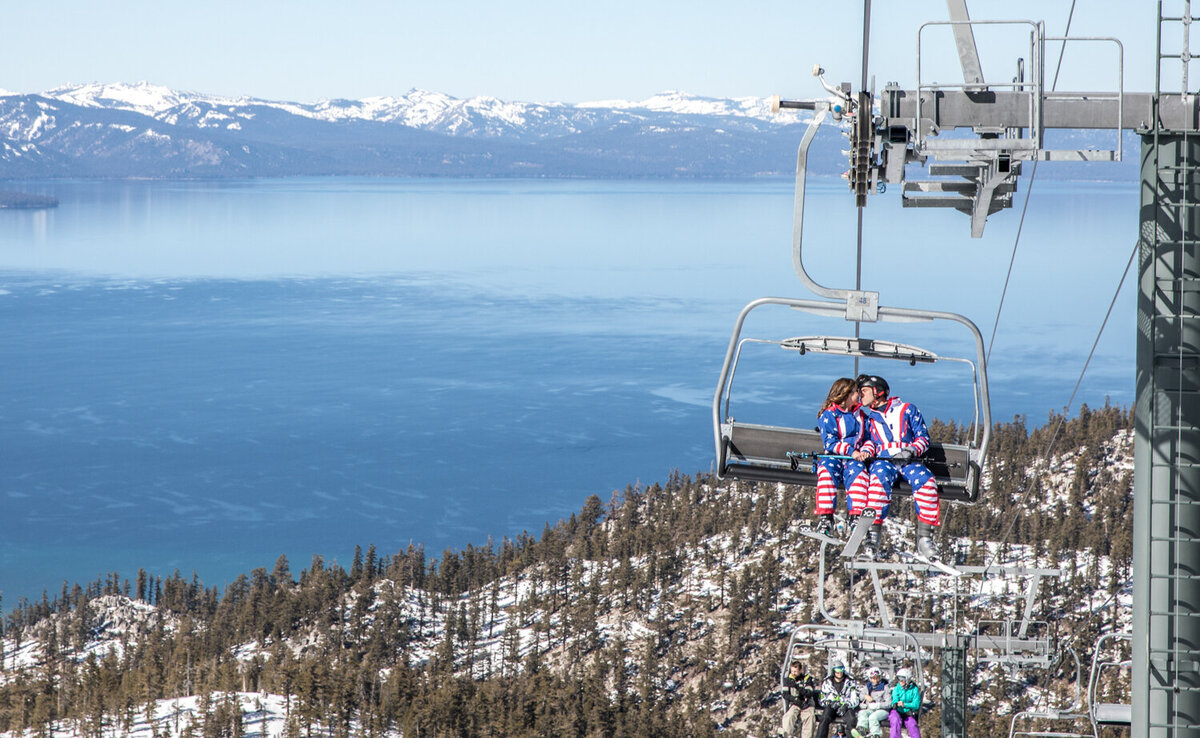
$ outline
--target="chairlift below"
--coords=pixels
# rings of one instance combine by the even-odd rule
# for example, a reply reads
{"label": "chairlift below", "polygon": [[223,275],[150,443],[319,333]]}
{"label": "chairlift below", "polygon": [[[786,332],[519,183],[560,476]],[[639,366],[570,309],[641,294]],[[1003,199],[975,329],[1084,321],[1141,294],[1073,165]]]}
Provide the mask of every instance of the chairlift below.
{"label": "chairlift below", "polygon": [[[1086,705],[1083,705],[1077,691],[1075,703],[1066,710],[1032,709],[1018,712],[1013,715],[1010,725],[1009,738],[1044,738],[1051,735],[1057,738],[1099,738],[1108,734],[1106,728],[1124,732],[1131,728],[1132,706],[1125,702],[1100,702],[1102,688],[1116,685],[1119,692],[1126,692],[1132,664],[1132,632],[1106,632],[1096,641],[1087,688]],[[1078,689],[1082,677],[1077,673],[1075,682]]]}
{"label": "chairlift below", "polygon": [[[941,319],[966,325],[974,335],[978,355],[974,359],[940,355],[931,351],[890,340],[819,335],[768,339],[740,335],[748,313],[764,305],[780,305],[816,315],[845,318],[845,305],[823,301],[781,298],[762,298],[747,305],[740,314],[728,348],[713,405],[713,417],[718,477],[812,486],[816,484],[815,461],[826,452],[819,432],[814,429],[742,422],[735,419],[730,408],[735,376],[745,345],[770,344],[803,356],[814,354],[900,361],[911,365],[957,362],[967,365],[972,374],[973,396],[972,436],[967,444],[933,442],[920,460],[935,476],[943,500],[973,502],[979,497],[980,475],[992,433],[982,338],[974,324],[962,316],[937,312],[879,306],[879,319],[897,322],[924,322]],[[911,495],[911,488],[898,482],[894,491]]]}
{"label": "chairlift below", "polygon": [[913,636],[901,630],[868,627],[861,623],[854,623],[847,626],[827,625],[804,625],[793,630],[785,654],[780,676],[781,688],[791,661],[797,658],[814,662],[823,661],[827,664],[835,660],[844,660],[851,676],[861,678],[870,667],[878,667],[891,679],[900,667],[909,667],[918,686],[924,689],[924,666],[925,656],[922,649]]}
{"label": "chairlift below", "polygon": [[1132,706],[1127,702],[1102,702],[1100,692],[1103,683],[1111,677],[1111,672],[1117,672],[1119,680],[1121,673],[1130,675],[1132,664],[1132,632],[1114,632],[1104,634],[1098,639],[1093,655],[1088,695],[1089,713],[1093,722],[1098,726],[1130,726],[1132,717]]}

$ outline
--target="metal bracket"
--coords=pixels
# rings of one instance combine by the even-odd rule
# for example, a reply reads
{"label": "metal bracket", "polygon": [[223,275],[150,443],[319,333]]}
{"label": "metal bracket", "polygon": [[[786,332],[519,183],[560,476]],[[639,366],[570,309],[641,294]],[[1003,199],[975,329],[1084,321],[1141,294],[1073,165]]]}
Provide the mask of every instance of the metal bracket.
{"label": "metal bracket", "polygon": [[845,317],[847,321],[866,322],[878,322],[879,293],[874,291],[852,291],[847,292]]}

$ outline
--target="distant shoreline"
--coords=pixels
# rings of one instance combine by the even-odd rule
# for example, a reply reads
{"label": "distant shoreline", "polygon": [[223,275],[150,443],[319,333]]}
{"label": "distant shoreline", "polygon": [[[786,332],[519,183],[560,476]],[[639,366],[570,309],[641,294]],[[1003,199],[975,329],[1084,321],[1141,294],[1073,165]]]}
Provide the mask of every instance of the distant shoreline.
{"label": "distant shoreline", "polygon": [[54,208],[60,204],[56,197],[12,191],[0,190],[0,209],[39,209]]}

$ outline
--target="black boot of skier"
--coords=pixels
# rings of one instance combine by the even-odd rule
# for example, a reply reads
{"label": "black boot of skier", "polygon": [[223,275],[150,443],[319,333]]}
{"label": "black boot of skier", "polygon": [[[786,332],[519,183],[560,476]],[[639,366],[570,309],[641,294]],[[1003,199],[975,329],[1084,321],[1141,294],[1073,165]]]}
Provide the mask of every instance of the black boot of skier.
{"label": "black boot of skier", "polygon": [[918,521],[916,528],[916,549],[917,555],[930,561],[941,561],[941,554],[933,538],[934,527],[923,521]]}

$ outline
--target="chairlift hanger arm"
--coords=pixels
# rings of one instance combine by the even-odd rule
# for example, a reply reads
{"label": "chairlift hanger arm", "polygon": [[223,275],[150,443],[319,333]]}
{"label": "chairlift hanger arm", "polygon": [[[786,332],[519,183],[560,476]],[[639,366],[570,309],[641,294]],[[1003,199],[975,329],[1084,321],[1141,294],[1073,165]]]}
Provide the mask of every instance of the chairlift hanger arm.
{"label": "chairlift hanger arm", "polygon": [[[862,319],[874,320],[874,309],[878,304],[878,292],[866,292],[858,290],[830,288],[817,283],[806,271],[803,261],[803,228],[806,187],[808,151],[819,127],[829,113],[836,122],[842,120],[843,116],[854,111],[855,105],[847,83],[838,88],[830,86],[823,78],[824,71],[819,64],[814,66],[813,74],[833,97],[832,101],[782,101],[777,94],[772,99],[771,110],[776,113],[780,108],[812,109],[817,111],[805,132],[797,149],[796,172],[794,196],[792,244],[792,258],[794,271],[801,282],[809,291],[820,297],[843,300],[848,317],[853,314]],[[865,119],[855,121],[853,129],[858,132],[870,123],[870,102],[867,98]],[[863,193],[860,204],[865,204],[865,191]],[[860,110],[860,119],[864,113]]]}
{"label": "chairlift hanger arm", "polygon": [[[956,44],[963,73],[964,84],[973,85],[982,85],[984,81],[982,70],[974,35],[973,27],[970,23],[960,22],[953,26]],[[969,14],[965,0],[946,0],[949,14],[951,21],[969,21]]]}

